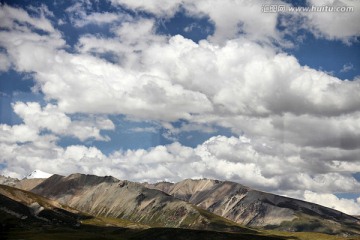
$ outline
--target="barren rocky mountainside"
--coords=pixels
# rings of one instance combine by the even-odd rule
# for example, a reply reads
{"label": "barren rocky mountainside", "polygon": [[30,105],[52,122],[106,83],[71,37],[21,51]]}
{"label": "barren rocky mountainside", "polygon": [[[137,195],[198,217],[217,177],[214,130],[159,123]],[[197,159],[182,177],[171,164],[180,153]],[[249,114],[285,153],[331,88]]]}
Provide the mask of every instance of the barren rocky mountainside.
{"label": "barren rocky mountainside", "polygon": [[280,196],[255,190],[233,182],[204,179],[198,180],[187,179],[177,183],[160,182],[155,184],[144,183],[145,187],[158,189],[175,197],[181,199],[220,216],[244,225],[256,227],[262,227],[292,231],[314,231],[334,233],[345,231],[351,231],[360,232],[359,219],[335,210],[315,204],[295,199]]}
{"label": "barren rocky mountainside", "polygon": [[1,230],[5,228],[26,226],[31,224],[32,228],[36,225],[40,226],[43,224],[54,224],[74,227],[79,225],[80,218],[86,219],[87,217],[76,210],[60,204],[56,202],[26,191],[16,188],[10,186],[0,185],[0,216]]}
{"label": "barren rocky mountainside", "polygon": [[123,219],[150,225],[150,226],[177,227],[201,229],[222,229],[220,230],[244,231],[244,229],[232,222],[198,208],[191,204],[173,197],[159,190],[146,188],[141,184],[128,181],[122,181],[109,176],[105,177],[100,177],[92,175],[77,174],[73,174],[66,177],[58,175],[54,175],[44,181],[34,188],[32,192],[46,197],[95,216],[99,216]]}
{"label": "barren rocky mountainside", "polygon": [[[208,239],[211,240],[229,240],[242,239],[247,240],[256,239],[263,240],[294,239],[290,236],[284,236],[269,234],[254,230],[238,227],[235,224],[225,220],[228,227],[225,231],[197,230],[181,228],[168,228],[160,227],[154,228],[134,222],[118,219],[92,216],[81,212],[67,206],[33,193],[6,185],[0,185],[0,239],[26,239],[30,240],[47,239],[57,240],[70,239],[85,239],[134,240],[157,239],[188,240]],[[210,219],[214,224],[214,230],[218,229],[217,224],[224,224],[221,218],[215,216],[204,212],[204,220],[207,217],[215,217],[215,219]],[[236,230],[232,233],[228,230]]]}
{"label": "barren rocky mountainside", "polygon": [[29,179],[25,178],[21,180],[14,178],[2,176],[0,174],[0,184],[1,184],[14,187],[25,190],[30,190],[45,180],[47,178],[37,178]]}
{"label": "barren rocky mountainside", "polygon": [[20,180],[16,178],[7,177],[0,175],[0,184],[10,186],[15,186]]}
{"label": "barren rocky mountainside", "polygon": [[[156,239],[294,239],[302,240],[309,239],[360,239],[359,219],[340,212],[314,204],[258,191],[233,182],[204,179],[200,180],[187,179],[178,183],[161,182],[156,184],[138,183],[117,179],[110,176],[102,177],[80,174],[73,174],[66,177],[58,175],[54,175],[46,179],[27,179],[19,180],[0,176],[0,183],[10,185],[14,187],[0,185],[0,234],[14,236],[18,239],[38,239],[39,233],[45,239],[64,239],[70,236],[83,239],[148,239],[152,237]],[[30,192],[17,188],[29,188],[34,187]],[[243,225],[257,228],[248,228]]]}

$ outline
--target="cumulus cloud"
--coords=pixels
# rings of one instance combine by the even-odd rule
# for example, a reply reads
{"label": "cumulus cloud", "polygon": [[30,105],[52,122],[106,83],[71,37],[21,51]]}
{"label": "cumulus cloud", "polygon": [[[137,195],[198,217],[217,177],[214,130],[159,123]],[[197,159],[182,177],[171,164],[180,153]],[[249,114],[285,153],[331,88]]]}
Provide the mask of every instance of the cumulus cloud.
{"label": "cumulus cloud", "polygon": [[5,72],[9,70],[11,65],[11,62],[9,58],[6,54],[0,52],[0,73],[1,71]]}
{"label": "cumulus cloud", "polygon": [[20,102],[16,102],[13,106],[15,113],[23,120],[24,124],[11,126],[4,124],[1,125],[2,137],[2,141],[7,142],[30,142],[41,137],[42,130],[47,130],[56,135],[61,136],[72,136],[77,138],[82,141],[89,139],[93,139],[101,141],[107,141],[110,139],[106,136],[102,136],[100,132],[102,130],[113,130],[115,127],[112,121],[104,117],[99,116],[97,117],[84,117],[73,120],[67,115],[59,110],[56,105],[49,104],[42,108],[38,102],[30,102],[26,103]]}
{"label": "cumulus cloud", "polygon": [[111,0],[112,4],[117,5],[119,4],[136,11],[144,11],[149,12],[156,15],[163,16],[172,16],[175,14],[182,2],[182,1],[179,0],[175,1],[168,1],[164,0],[156,1],[150,1],[142,0],[138,1],[124,0]]}
{"label": "cumulus cloud", "polygon": [[[51,55],[54,54],[55,49],[59,49],[65,46],[65,41],[61,38],[61,34],[53,28],[50,21],[43,16],[39,17],[30,17],[28,13],[24,10],[2,5],[0,8],[0,17],[2,16],[5,20],[0,23],[2,30],[0,33],[0,46],[5,49],[6,49],[8,61],[12,62],[16,70],[21,71],[26,71],[30,72],[34,70],[35,65],[39,71],[42,67],[46,67],[41,59],[51,58]],[[36,32],[36,30],[44,30],[42,34]],[[48,65],[51,62],[47,62]]]}
{"label": "cumulus cloud", "polygon": [[31,129],[30,127],[23,124],[21,125],[10,126],[5,124],[1,124],[0,127],[1,136],[0,138],[1,142],[8,142],[13,143],[18,142],[20,143],[32,141],[38,138],[38,133],[36,129]]}
{"label": "cumulus cloud", "polygon": [[[243,3],[245,7],[238,10],[227,1],[214,1],[215,7],[210,7],[209,1],[167,1],[160,5],[155,1],[114,1],[112,2],[136,10],[146,11],[159,16],[171,17],[181,6],[188,15],[200,14],[209,17],[216,27],[214,35],[197,43],[178,35],[171,37],[156,34],[156,20],[127,16],[117,23],[119,16],[108,13],[84,13],[73,19],[80,27],[89,24],[115,23],[111,28],[113,35],[109,37],[88,34],[80,37],[74,52],[68,52],[65,41],[44,14],[30,16],[26,11],[4,5],[0,6],[0,46],[5,50],[2,54],[5,71],[11,67],[20,72],[30,73],[36,83],[34,90],[43,93],[45,102],[43,106],[35,102],[14,102],[14,111],[23,120],[22,124],[10,126],[5,124],[0,125],[0,137],[1,161],[6,167],[0,173],[20,177],[35,168],[54,173],[67,174],[78,172],[115,176],[122,179],[156,181],[165,179],[175,181],[192,177],[207,177],[237,181],[256,188],[311,199],[313,191],[332,200],[336,204],[343,206],[344,201],[325,194],[341,191],[358,191],[360,184],[350,174],[359,170],[360,129],[358,124],[360,104],[360,80],[343,81],[324,72],[301,66],[295,57],[284,53],[270,44],[264,44],[264,39],[281,39],[281,34],[275,29],[277,14],[263,14],[261,18],[254,12],[261,11],[260,1],[251,2],[235,1],[235,5]],[[219,125],[242,137],[215,136],[194,148],[186,147],[178,143],[146,149],[115,151],[109,155],[103,154],[100,149],[80,145],[61,147],[56,144],[61,136],[72,136],[84,141],[88,139],[110,140],[100,132],[116,128],[107,115],[119,115],[138,120],[144,119],[156,122],[172,134],[196,130],[211,132]],[[348,38],[356,33],[337,35],[333,32],[325,34],[327,28],[319,24],[316,31],[323,31],[325,36],[336,38]],[[170,123],[185,119],[187,124],[176,128]],[[154,132],[152,128],[134,128],[133,132],[144,131]],[[309,17],[311,24],[324,20]],[[116,58],[110,60],[102,55],[109,53]]]}
{"label": "cumulus cloud", "polygon": [[[211,41],[218,43],[222,43],[228,39],[236,38],[241,34],[246,34],[250,39],[263,41],[274,40],[281,41],[280,35],[276,28],[277,14],[262,14],[260,18],[263,1],[245,1],[241,0],[235,1],[216,1],[202,0],[196,1],[180,0],[168,2],[169,1],[140,1],[116,0],[112,0],[113,5],[120,5],[136,11],[143,11],[151,13],[159,17],[164,17],[169,18],[175,15],[176,12],[181,11],[185,11],[189,16],[198,17],[209,17],[211,21],[215,26],[215,33],[210,37]],[[274,1],[274,3],[281,3],[281,1]]]}
{"label": "cumulus cloud", "polygon": [[[360,185],[351,175],[341,172],[334,172],[336,168],[320,173],[313,169],[314,165],[309,159],[300,157],[298,153],[300,149],[295,146],[289,145],[281,147],[274,142],[265,142],[261,139],[251,140],[243,136],[237,138],[233,137],[216,136],[211,138],[202,144],[194,148],[184,146],[178,143],[154,147],[147,150],[141,149],[136,150],[116,151],[107,156],[95,147],[87,147],[79,145],[75,145],[64,148],[57,146],[49,140],[49,146],[42,147],[30,142],[23,144],[10,144],[2,141],[1,147],[5,151],[0,158],[8,167],[1,172],[12,176],[26,175],[30,166],[39,168],[45,171],[62,174],[67,174],[78,172],[102,175],[112,175],[119,178],[140,181],[160,181],[166,179],[170,181],[178,181],[185,178],[202,177],[236,181],[255,188],[267,191],[276,192],[290,196],[301,197],[308,201],[325,204],[318,199],[329,198],[332,202],[328,201],[329,206],[353,214],[357,213],[353,203],[344,208],[347,202],[351,202],[352,200],[337,199],[330,193],[347,191],[357,192]],[[320,168],[329,169],[333,167],[331,162],[318,162]]]}
{"label": "cumulus cloud", "polygon": [[[356,37],[360,35],[360,25],[356,23],[360,21],[360,16],[358,12],[360,7],[360,2],[351,0],[343,0],[339,1],[335,0],[308,0],[307,2],[310,7],[315,6],[319,7],[323,6],[327,6],[330,8],[343,7],[341,8],[351,7],[353,11],[343,12],[335,12],[337,11],[329,12],[318,12],[314,11],[310,12],[304,12],[303,14],[307,20],[306,23],[306,27],[314,33],[318,37],[323,37],[332,40],[337,39],[342,40],[345,42],[350,42],[356,40]],[[331,24],[327,23],[331,22]]]}
{"label": "cumulus cloud", "polygon": [[[241,0],[231,1],[216,1],[202,0],[196,1],[180,0],[168,2],[154,1],[144,1],[112,0],[112,4],[124,6],[135,11],[143,11],[151,13],[159,17],[172,17],[176,12],[184,10],[189,16],[207,16],[215,26],[215,30],[213,35],[208,39],[217,43],[223,43],[230,39],[237,38],[240,34],[244,35],[250,39],[267,42],[275,41],[285,46],[291,46],[291,43],[283,40],[283,34],[299,30],[299,27],[311,32],[317,37],[332,40],[340,40],[349,43],[355,40],[360,33],[360,29],[357,23],[360,19],[359,15],[356,11],[360,6],[358,1],[348,0],[339,1],[333,0],[307,0],[307,7],[312,8],[312,7],[319,8],[325,6],[329,8],[336,7],[353,7],[352,11],[345,12],[327,11],[308,11],[304,10],[296,11],[291,11],[280,14],[278,12],[266,13],[261,12],[263,6],[266,5],[276,4],[287,7],[292,6],[285,1],[275,0],[266,2],[262,1],[245,1]],[[294,29],[287,29],[282,33],[276,28],[277,22],[281,15],[287,15],[289,18],[283,23],[285,27]],[[301,25],[294,27],[293,21]]]}
{"label": "cumulus cloud", "polygon": [[94,24],[98,25],[102,24],[106,24],[121,20],[122,20],[122,17],[116,14],[112,13],[93,13],[89,15],[85,15],[82,19],[76,20],[75,25],[75,26],[80,27],[82,27],[88,24]]}
{"label": "cumulus cloud", "polygon": [[66,11],[70,16],[71,21],[74,26],[80,28],[90,24],[98,25],[109,24],[117,22],[119,22],[126,19],[126,15],[107,12],[95,12],[88,14],[87,11],[87,3],[85,2],[78,2],[73,5],[67,8]]}
{"label": "cumulus cloud", "polygon": [[[332,170],[319,173],[314,168],[314,164],[306,158],[301,158],[297,152],[301,150],[295,146],[289,145],[281,147],[274,143],[266,143],[259,139],[255,141],[244,137],[237,138],[233,137],[215,136],[195,148],[186,147],[178,143],[151,148],[147,150],[142,149],[136,150],[117,151],[108,156],[103,155],[100,150],[93,147],[89,148],[82,146],[71,146],[66,149],[62,149],[50,158],[62,159],[61,162],[68,161],[83,172],[88,173],[94,173],[92,166],[98,165],[99,160],[106,171],[101,174],[110,173],[117,177],[140,181],[159,181],[165,178],[174,181],[197,176],[209,177],[219,179],[237,181],[263,190],[272,191],[279,189],[284,191],[301,190],[309,190],[323,193],[341,191],[356,191],[360,185],[352,176],[341,172],[331,172],[336,170],[332,162],[317,161],[320,168]],[[75,169],[59,168],[55,172],[68,174]],[[13,154],[12,158],[19,158],[22,154]],[[20,145],[16,147],[24,149],[26,145]],[[159,174],[155,174],[157,169],[161,169]],[[48,161],[40,158],[39,161]],[[64,155],[58,156],[59,152]]]}
{"label": "cumulus cloud", "polygon": [[[166,41],[162,38],[151,37],[155,36],[152,22],[147,19],[140,23],[125,23],[116,31],[123,46],[134,46],[134,42],[141,42],[146,44],[130,57],[119,64],[114,64],[87,54],[91,49],[102,48],[101,43],[114,42],[105,50],[114,52],[120,56],[125,55],[114,39],[81,38],[79,48],[83,54],[70,54],[63,51],[46,47],[22,38],[23,43],[19,46],[12,44],[11,37],[4,43],[19,70],[33,71],[40,87],[48,98],[58,100],[60,110],[67,112],[106,113],[122,113],[147,118],[189,119],[194,114],[214,113],[216,115],[236,115],[262,117],[289,113],[295,115],[316,115],[335,116],[356,111],[360,106],[359,94],[350,94],[357,92],[360,86],[358,81],[342,81],[323,72],[300,66],[294,57],[279,53],[268,47],[257,44],[245,39],[230,40],[223,46],[217,46],[205,40],[197,44],[180,36],[175,36]],[[133,27],[140,29],[134,34],[128,34]],[[35,48],[37,53],[33,58],[31,53]],[[138,36],[150,36],[151,41],[147,39]],[[39,61],[29,61],[35,58]],[[82,89],[81,93],[76,89]]]}
{"label": "cumulus cloud", "polygon": [[305,191],[304,195],[304,199],[307,201],[313,202],[331,208],[341,211],[348,214],[355,215],[359,215],[360,213],[360,201],[356,200],[340,198],[332,194],[320,194],[310,191]]}
{"label": "cumulus cloud", "polygon": [[138,68],[138,62],[141,61],[141,52],[146,49],[152,44],[157,43],[161,43],[166,44],[168,38],[165,36],[156,35],[156,23],[154,19],[135,18],[133,17],[127,16],[125,20],[120,25],[112,27],[113,34],[117,37],[111,38],[99,37],[95,35],[85,35],[80,37],[77,46],[77,50],[82,53],[88,53],[96,56],[100,56],[107,53],[112,55],[114,61],[120,64],[125,68]]}
{"label": "cumulus cloud", "polygon": [[[214,42],[222,44],[227,40],[237,38],[241,35],[245,35],[249,39],[268,42],[267,41],[277,40],[278,44],[282,42],[281,35],[276,28],[278,13],[270,14],[262,14],[261,11],[264,1],[245,1],[241,0],[233,1],[215,1],[203,0],[201,1],[185,1],[184,8],[192,15],[204,14],[204,15],[209,17],[216,27],[213,35],[209,39]],[[273,4],[278,4],[280,3],[287,5],[280,1],[273,1]]]}
{"label": "cumulus cloud", "polygon": [[307,114],[337,115],[347,111],[352,112],[359,109],[360,99],[351,95],[347,95],[348,91],[359,88],[359,81],[344,82],[323,72],[300,66],[295,58],[281,53],[275,53],[272,49],[264,47],[244,39],[230,41],[223,47],[218,47],[206,41],[197,44],[180,36],[175,36],[169,40],[169,45],[153,45],[144,53],[143,62],[148,71],[161,71],[166,74],[170,80],[180,84],[191,90],[205,93],[212,101],[216,108],[228,114],[255,115],[259,116],[273,114],[279,115],[289,112],[298,115]]}
{"label": "cumulus cloud", "polygon": [[13,105],[14,111],[19,117],[21,117],[26,125],[35,129],[47,129],[55,133],[59,133],[64,131],[69,126],[71,122],[70,118],[63,113],[59,112],[54,105],[48,104],[43,110],[38,102],[33,102],[26,103],[18,102]]}
{"label": "cumulus cloud", "polygon": [[28,14],[25,10],[17,8],[12,7],[5,4],[1,4],[0,7],[0,25],[2,28],[9,29],[23,30],[27,28],[20,23],[27,23],[33,28],[38,30],[42,30],[49,33],[54,33],[56,31],[49,20],[45,17],[44,11],[48,13],[44,7],[40,8],[40,17],[33,17]]}

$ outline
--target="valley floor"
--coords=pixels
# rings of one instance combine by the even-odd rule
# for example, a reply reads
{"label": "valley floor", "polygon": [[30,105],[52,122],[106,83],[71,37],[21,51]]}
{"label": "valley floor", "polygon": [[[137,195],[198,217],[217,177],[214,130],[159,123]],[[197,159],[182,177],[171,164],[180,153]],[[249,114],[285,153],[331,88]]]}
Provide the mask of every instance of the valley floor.
{"label": "valley floor", "polygon": [[78,228],[54,227],[43,227],[28,229],[22,229],[18,228],[6,229],[1,229],[1,239],[18,240],[22,239],[33,240],[61,240],[65,239],[102,240],[150,240],[154,239],[159,240],[199,240],[203,239],[210,240],[316,240],[359,240],[360,237],[344,237],[315,233],[308,233],[304,232],[300,233],[293,233],[269,231],[264,231],[257,234],[245,233],[236,233],[186,229],[174,228],[160,228],[138,229],[133,229],[117,227],[107,227],[88,225],[83,225]]}

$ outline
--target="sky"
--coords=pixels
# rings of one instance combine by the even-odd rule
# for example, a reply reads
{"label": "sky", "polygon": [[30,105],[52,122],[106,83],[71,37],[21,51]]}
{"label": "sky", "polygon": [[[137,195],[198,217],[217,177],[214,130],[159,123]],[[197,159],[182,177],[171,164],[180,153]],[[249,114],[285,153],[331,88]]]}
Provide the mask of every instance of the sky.
{"label": "sky", "polygon": [[[234,181],[253,188],[317,203],[352,214],[360,214],[360,27],[360,1],[350,0],[293,1],[191,0],[103,0],[7,1],[1,0],[0,12],[0,174],[20,178],[37,169],[47,172],[65,175],[77,172],[137,181],[179,181],[186,178],[208,178]],[[326,6],[338,9],[353,8],[346,12],[305,10],[317,6]]]}

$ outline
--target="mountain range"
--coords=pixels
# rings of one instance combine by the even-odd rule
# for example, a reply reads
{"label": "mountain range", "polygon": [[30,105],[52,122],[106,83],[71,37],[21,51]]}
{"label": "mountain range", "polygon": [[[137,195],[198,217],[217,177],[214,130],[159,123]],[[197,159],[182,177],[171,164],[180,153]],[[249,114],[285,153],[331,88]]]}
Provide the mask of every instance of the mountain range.
{"label": "mountain range", "polygon": [[[243,225],[254,227],[263,227],[291,231],[316,231],[332,233],[336,231],[334,227],[330,227],[333,222],[345,223],[350,225],[358,222],[357,218],[332,209],[315,204],[299,200],[258,191],[234,182],[204,179],[198,180],[188,179],[177,183],[160,182],[155,184],[144,184],[149,188],[158,189],[201,208],[208,211]],[[305,220],[309,224],[304,224]]]}
{"label": "mountain range", "polygon": [[[153,184],[145,183],[138,183],[125,180],[120,180],[110,176],[101,177],[93,175],[77,174],[62,176],[54,174],[47,178],[38,178],[18,180],[4,177],[0,177],[0,193],[0,218],[4,231],[8,236],[25,233],[23,229],[32,229],[41,228],[45,235],[57,228],[63,229],[60,235],[69,232],[74,232],[81,235],[85,239],[92,239],[93,235],[86,235],[90,231],[96,231],[103,233],[111,239],[118,234],[125,239],[150,239],[145,236],[154,236],[151,239],[177,239],[168,231],[178,232],[178,239],[340,239],[345,236],[349,239],[360,239],[360,220],[356,217],[328,208],[319,205],[255,190],[234,182],[205,179],[197,180],[187,179],[177,183],[161,182]],[[56,238],[56,233],[52,238]]]}

